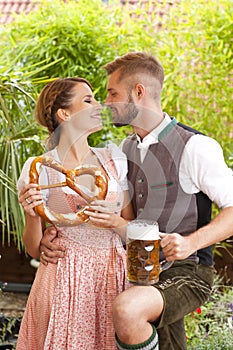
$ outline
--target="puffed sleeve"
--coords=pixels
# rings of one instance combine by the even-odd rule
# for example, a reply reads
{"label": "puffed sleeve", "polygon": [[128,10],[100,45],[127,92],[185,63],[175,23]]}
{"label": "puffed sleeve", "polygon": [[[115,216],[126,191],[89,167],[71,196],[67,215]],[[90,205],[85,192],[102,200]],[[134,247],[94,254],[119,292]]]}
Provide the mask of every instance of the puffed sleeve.
{"label": "puffed sleeve", "polygon": [[34,158],[35,157],[29,157],[24,164],[19,178],[17,182],[17,188],[18,192],[20,192],[24,186],[28,184],[29,182],[29,172],[31,164]]}
{"label": "puffed sleeve", "polygon": [[112,159],[114,163],[121,188],[123,191],[128,190],[127,173],[128,172],[127,161],[126,155],[122,152],[116,144],[112,143],[111,142],[108,146],[108,148],[110,151]]}

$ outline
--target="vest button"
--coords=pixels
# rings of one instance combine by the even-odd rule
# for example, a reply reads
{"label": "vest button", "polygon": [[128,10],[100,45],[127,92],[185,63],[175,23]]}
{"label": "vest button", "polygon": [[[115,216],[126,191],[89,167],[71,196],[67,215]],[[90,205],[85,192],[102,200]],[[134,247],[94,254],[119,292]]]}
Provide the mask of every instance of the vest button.
{"label": "vest button", "polygon": [[144,182],[145,181],[141,178],[137,180],[139,181],[138,182],[139,184]]}
{"label": "vest button", "polygon": [[144,194],[142,193],[141,192],[138,196],[140,199],[144,197]]}

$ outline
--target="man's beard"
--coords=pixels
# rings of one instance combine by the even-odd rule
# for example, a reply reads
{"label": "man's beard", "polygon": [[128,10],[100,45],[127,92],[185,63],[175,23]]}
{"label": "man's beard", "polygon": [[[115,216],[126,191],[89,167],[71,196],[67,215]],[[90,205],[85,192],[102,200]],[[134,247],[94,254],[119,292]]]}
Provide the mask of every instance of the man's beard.
{"label": "man's beard", "polygon": [[117,127],[126,126],[131,125],[133,120],[137,117],[139,110],[136,106],[133,101],[132,95],[130,94],[129,94],[127,103],[122,103],[123,108],[120,114],[116,108],[115,111],[117,114],[116,120],[115,122],[113,119],[113,125]]}

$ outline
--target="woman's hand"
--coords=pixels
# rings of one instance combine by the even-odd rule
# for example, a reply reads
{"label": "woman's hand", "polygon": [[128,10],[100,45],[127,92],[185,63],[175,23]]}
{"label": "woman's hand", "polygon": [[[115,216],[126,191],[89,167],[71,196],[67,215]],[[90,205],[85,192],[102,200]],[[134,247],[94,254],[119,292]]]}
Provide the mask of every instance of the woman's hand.
{"label": "woman's hand", "polygon": [[90,223],[96,226],[107,228],[118,228],[123,225],[125,226],[126,222],[127,221],[117,214],[119,212],[119,208],[118,203],[115,203],[107,202],[103,200],[95,200],[97,201],[91,203],[84,213],[88,215],[89,217]]}
{"label": "woman's hand", "polygon": [[22,206],[25,212],[31,216],[37,216],[36,212],[34,210],[35,207],[43,203],[42,196],[40,190],[37,190],[37,184],[28,184],[22,189],[19,195],[19,202]]}

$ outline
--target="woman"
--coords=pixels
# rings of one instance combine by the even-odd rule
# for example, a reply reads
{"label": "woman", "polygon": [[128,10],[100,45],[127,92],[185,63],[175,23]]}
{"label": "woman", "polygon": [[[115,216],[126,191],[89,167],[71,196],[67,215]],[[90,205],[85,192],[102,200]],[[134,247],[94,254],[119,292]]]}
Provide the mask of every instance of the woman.
{"label": "woman", "polygon": [[[36,108],[36,116],[39,123],[47,128],[50,134],[50,144],[51,150],[45,154],[52,157],[66,169],[73,169],[83,164],[94,165],[101,169],[108,179],[108,190],[105,200],[97,203],[95,216],[89,222],[73,226],[59,227],[60,244],[65,247],[66,254],[64,259],[60,259],[57,265],[51,264],[45,266],[40,264],[29,296],[27,305],[21,325],[17,346],[17,350],[61,350],[65,349],[74,350],[111,350],[116,349],[114,333],[111,316],[111,306],[114,299],[125,287],[125,251],[121,240],[124,236],[124,228],[129,220],[134,219],[128,197],[126,176],[127,170],[127,162],[125,156],[114,146],[104,149],[92,148],[88,145],[87,136],[101,128],[100,105],[94,98],[92,88],[89,82],[81,78],[57,79],[45,86],[39,97]],[[76,212],[79,207],[87,204],[84,199],[67,187],[58,187],[45,190],[42,197],[41,191],[36,190],[36,184],[29,184],[29,169],[33,158],[29,158],[25,164],[18,182],[19,200],[25,211],[26,221],[23,237],[24,244],[29,255],[35,258],[39,258],[39,246],[45,226],[44,221],[33,209],[45,201],[47,206],[55,212],[65,213]],[[64,175],[45,166],[40,174],[45,184],[64,181]],[[79,185],[87,191],[93,191],[93,179],[88,175],[84,175],[79,178]]]}

